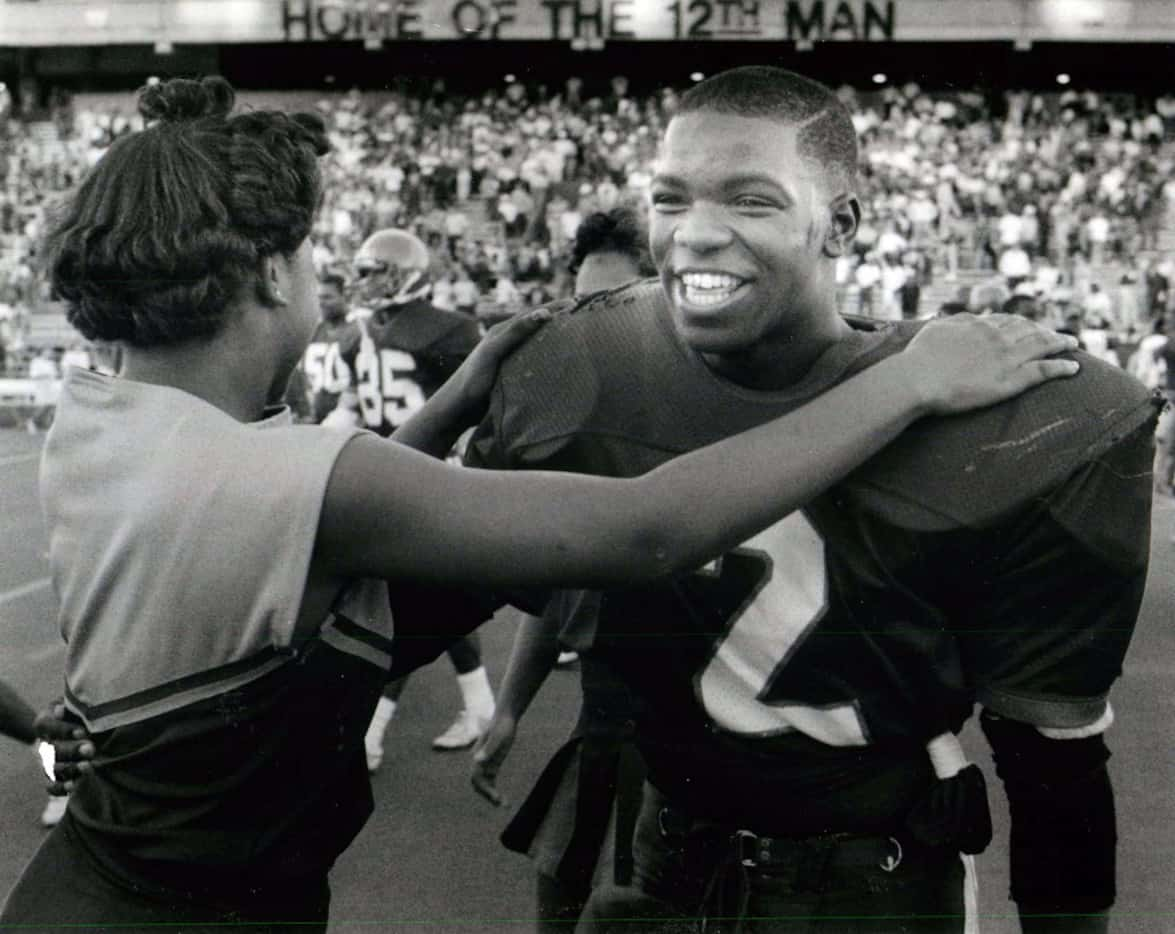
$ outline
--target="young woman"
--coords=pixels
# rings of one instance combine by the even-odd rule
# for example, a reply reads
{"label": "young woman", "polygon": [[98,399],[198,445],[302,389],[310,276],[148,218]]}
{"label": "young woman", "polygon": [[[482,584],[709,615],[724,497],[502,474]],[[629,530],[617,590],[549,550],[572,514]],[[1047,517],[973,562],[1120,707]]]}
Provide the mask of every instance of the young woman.
{"label": "young woman", "polygon": [[189,933],[235,923],[302,922],[302,929],[326,930],[330,866],[362,826],[372,807],[362,736],[398,647],[389,601],[420,583],[501,588],[523,585],[600,587],[693,568],[784,516],[874,452],[921,415],[986,404],[1075,369],[1071,362],[1044,359],[1073,344],[1021,321],[956,319],[926,328],[909,349],[776,422],[627,481],[540,472],[523,475],[464,469],[440,460],[458,433],[482,416],[498,360],[543,320],[540,312],[492,333],[423,410],[389,441],[365,432],[296,425],[266,404],[279,397],[319,318],[309,235],[322,194],[317,158],[328,150],[323,125],[314,115],[232,110],[234,92],[223,79],[172,80],[144,89],[139,102],[149,127],[116,142],[52,219],[44,246],[55,290],[68,304],[70,321],[88,338],[120,343],[125,353],[119,377],[70,371],[43,458],[41,485],[62,631],[67,641],[66,704],[94,737],[94,769],[72,794],[68,814],[39,850],[8,899],[0,923],[30,927],[182,924]]}

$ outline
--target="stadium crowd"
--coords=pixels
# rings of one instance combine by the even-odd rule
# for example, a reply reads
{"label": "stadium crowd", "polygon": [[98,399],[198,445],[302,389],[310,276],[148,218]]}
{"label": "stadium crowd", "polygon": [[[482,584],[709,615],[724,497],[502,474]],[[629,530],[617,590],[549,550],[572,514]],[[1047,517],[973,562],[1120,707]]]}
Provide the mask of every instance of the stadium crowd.
{"label": "stadium crowd", "polygon": [[[854,253],[841,261],[838,276],[843,310],[893,319],[1014,303],[1061,326],[1094,332],[1088,342],[1113,356],[1115,343],[1133,349],[1170,307],[1175,255],[1160,239],[1167,212],[1175,207],[1175,95],[1149,99],[1066,90],[1062,93],[931,93],[912,84],[865,91],[841,90],[862,141],[863,218]],[[671,87],[638,97],[619,76],[605,95],[589,96],[578,77],[555,89],[512,81],[474,97],[448,93],[442,81],[419,93],[349,92],[309,100],[327,120],[333,151],[326,161],[326,202],[314,230],[317,269],[346,272],[358,247],[373,230],[394,226],[414,231],[432,249],[435,305],[489,316],[570,294],[569,248],[582,217],[643,197],[658,140],[679,96]],[[48,204],[92,166],[114,139],[141,126],[128,97],[125,111],[61,99],[50,121],[27,123],[11,116],[0,128],[0,371],[25,372],[37,352],[27,345],[30,310],[49,302],[33,253]],[[63,348],[48,355],[57,364]]]}

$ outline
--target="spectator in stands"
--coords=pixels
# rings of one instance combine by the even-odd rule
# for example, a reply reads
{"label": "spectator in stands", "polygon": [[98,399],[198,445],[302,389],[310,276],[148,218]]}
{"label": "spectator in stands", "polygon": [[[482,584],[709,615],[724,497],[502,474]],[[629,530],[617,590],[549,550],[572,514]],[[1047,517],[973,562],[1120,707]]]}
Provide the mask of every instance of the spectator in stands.
{"label": "spectator in stands", "polygon": [[1091,313],[1087,310],[1083,317],[1079,337],[1083,348],[1090,354],[1116,366],[1121,366],[1121,360],[1115,348],[1115,340],[1110,330],[1108,319],[1098,314]]}
{"label": "spectator in stands", "polygon": [[445,310],[455,310],[457,306],[454,291],[454,274],[447,269],[434,279],[432,294],[432,304],[436,307]]}
{"label": "spectator in stands", "polygon": [[1083,308],[1087,325],[1091,327],[1099,325],[1108,330],[1115,317],[1115,311],[1112,300],[1108,292],[1104,291],[1098,282],[1090,282],[1089,291],[1084,300]]}
{"label": "spectator in stands", "polygon": [[881,317],[886,320],[896,320],[902,318],[902,312],[900,294],[902,287],[910,276],[910,270],[903,263],[900,255],[887,254],[883,258],[881,268]]}
{"label": "spectator in stands", "polygon": [[1028,253],[1020,243],[1017,242],[1004,248],[999,257],[998,270],[1010,290],[1014,291],[1018,285],[1028,279],[1032,273],[1032,264]]}
{"label": "spectator in stands", "polygon": [[869,316],[873,314],[876,297],[882,277],[882,269],[877,260],[876,253],[870,252],[865,255],[863,260],[857,267],[854,276],[858,292],[858,313],[864,316]]}
{"label": "spectator in stands", "polygon": [[[878,93],[854,93],[854,124],[879,145],[870,145],[858,252],[901,250],[894,238],[923,241],[950,282],[961,265],[995,268],[1019,221],[1019,240],[1033,262],[1045,256],[1067,271],[1073,248],[1091,252],[1099,210],[1109,227],[1102,253],[1128,258],[1134,245],[1156,248],[1171,165],[1161,100],[1122,107],[1109,97],[1099,97],[1092,112],[1083,96],[1007,94],[1007,115],[973,94],[888,87]],[[579,215],[629,196],[642,197],[655,141],[676,96],[663,88],[641,99],[627,92],[624,113],[610,111],[590,95],[552,97],[514,81],[508,90],[487,90],[468,100],[422,88],[421,93],[334,94],[319,101],[336,149],[324,164],[329,194],[315,250],[316,269],[346,268],[363,237],[377,227],[408,227],[432,246],[434,234],[448,244],[451,259],[463,262],[483,295],[494,290],[498,256],[487,265],[464,255],[463,246],[479,210],[468,203],[484,178],[491,217],[504,194],[514,221],[499,248],[514,262],[527,242],[552,245],[552,263],[540,278],[514,277],[524,294],[536,280],[551,289],[551,269],[564,269]],[[0,197],[0,285],[14,279],[24,298],[36,300],[28,252],[47,199],[91,166],[110,142],[140,125],[136,116],[77,105],[59,140],[15,139]],[[1067,109],[1069,117],[1055,120],[1052,111]],[[1157,139],[1159,150],[1139,144]]]}
{"label": "spectator in stands", "polygon": [[467,267],[460,264],[457,269],[456,276],[452,289],[454,302],[456,310],[475,316],[480,298],[480,291],[477,284],[473,280]]}
{"label": "spectator in stands", "polygon": [[1116,309],[1114,314],[1116,330],[1135,340],[1141,334],[1142,326],[1141,306],[1139,296],[1139,288],[1136,273],[1126,271],[1119,277],[1116,299]]}
{"label": "spectator in stands", "polygon": [[1111,223],[1104,210],[1099,205],[1086,222],[1084,229],[1085,240],[1088,245],[1089,260],[1092,265],[1099,266],[1103,264],[1106,258],[1107,246],[1110,240]]}
{"label": "spectator in stands", "polygon": [[[905,268],[906,272],[898,293],[900,309],[902,318],[908,320],[918,317],[921,295],[920,274],[911,262],[905,262]],[[915,256],[913,262],[917,261]]]}
{"label": "spectator in stands", "polygon": [[1019,247],[1022,242],[1022,217],[1009,206],[1000,217],[997,223],[999,249],[1005,251],[1012,247]]}
{"label": "spectator in stands", "polygon": [[16,316],[16,308],[8,302],[6,292],[0,292],[0,375],[4,374],[9,367],[8,354],[8,349],[12,341],[15,331],[14,320]]}
{"label": "spectator in stands", "polygon": [[1034,204],[1025,204],[1020,217],[1020,244],[1032,259],[1041,253],[1041,226],[1039,222],[1037,209]]}
{"label": "spectator in stands", "polygon": [[35,384],[35,401],[26,414],[26,429],[31,434],[49,427],[53,420],[53,413],[60,387],[61,370],[58,363],[59,352],[56,348],[45,347],[38,351],[29,362],[28,376]]}

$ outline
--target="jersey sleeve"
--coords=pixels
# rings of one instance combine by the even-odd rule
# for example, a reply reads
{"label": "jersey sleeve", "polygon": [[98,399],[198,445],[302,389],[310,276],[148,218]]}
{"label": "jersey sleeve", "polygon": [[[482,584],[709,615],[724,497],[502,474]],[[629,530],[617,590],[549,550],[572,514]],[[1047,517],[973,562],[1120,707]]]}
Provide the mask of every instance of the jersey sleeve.
{"label": "jersey sleeve", "polygon": [[1034,725],[1047,735],[1070,736],[1103,729],[1109,722],[1108,691],[1120,673],[1141,604],[1148,565],[1151,497],[1152,423],[1147,423],[1080,468],[1014,519],[984,533],[978,564],[968,564],[961,556],[955,579],[966,581],[955,590],[955,621],[964,667],[981,704],[995,714]]}
{"label": "jersey sleeve", "polygon": [[493,388],[487,412],[470,437],[464,453],[464,466],[486,469],[512,469],[517,466],[509,454],[510,444],[502,423],[502,415],[505,409],[505,387],[500,379]]}

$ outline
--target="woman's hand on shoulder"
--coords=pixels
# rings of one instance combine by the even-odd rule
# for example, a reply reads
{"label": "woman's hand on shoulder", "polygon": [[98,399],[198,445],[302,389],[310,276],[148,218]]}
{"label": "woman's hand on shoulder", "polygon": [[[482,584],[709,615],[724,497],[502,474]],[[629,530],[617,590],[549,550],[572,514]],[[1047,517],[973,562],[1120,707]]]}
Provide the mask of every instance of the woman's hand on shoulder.
{"label": "woman's hand on shoulder", "polygon": [[1010,398],[1046,381],[1076,374],[1080,367],[1076,361],[1057,356],[1076,350],[1079,344],[1075,337],[1057,332],[1018,315],[994,314],[982,316],[960,314],[933,320],[924,326],[899,356],[908,367],[909,379],[930,413],[951,414],[987,406]]}
{"label": "woman's hand on shoulder", "polygon": [[484,410],[487,405],[501,365],[514,351],[538,331],[552,316],[547,308],[541,308],[520,314],[493,325],[451,378],[457,382],[464,404],[471,409]]}

